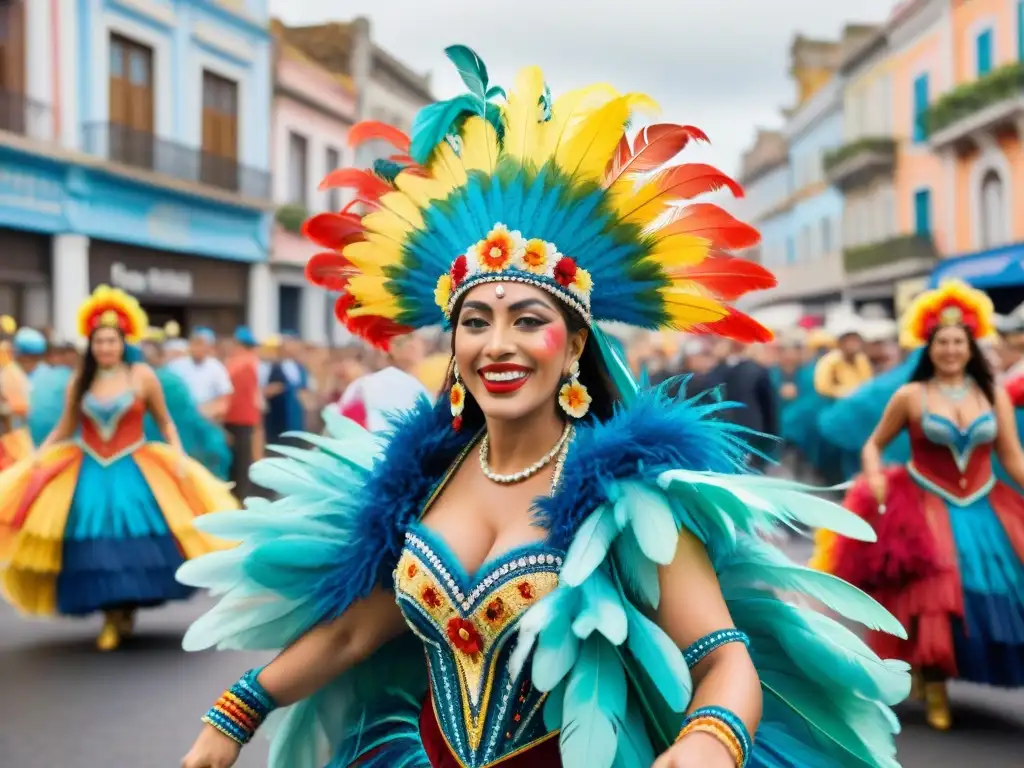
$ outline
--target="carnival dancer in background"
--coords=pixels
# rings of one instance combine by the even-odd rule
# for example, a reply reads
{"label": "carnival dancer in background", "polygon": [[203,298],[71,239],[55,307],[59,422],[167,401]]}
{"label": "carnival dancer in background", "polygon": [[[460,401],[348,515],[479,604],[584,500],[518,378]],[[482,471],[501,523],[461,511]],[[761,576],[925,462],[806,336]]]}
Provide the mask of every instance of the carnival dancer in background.
{"label": "carnival dancer in background", "polygon": [[32,453],[33,444],[28,426],[28,416],[30,404],[31,378],[37,367],[47,367],[44,361],[47,351],[47,342],[43,333],[31,328],[23,327],[16,330],[10,343],[10,359],[0,370],[0,402],[3,408],[0,417],[6,422],[0,432],[0,471]]}
{"label": "carnival dancer in background", "polygon": [[[952,722],[946,689],[947,678],[1003,687],[1021,687],[1024,677],[1024,498],[993,474],[993,451],[1009,477],[1019,486],[1024,482],[1024,461],[1011,400],[995,382],[977,341],[993,334],[991,301],[983,293],[954,280],[920,295],[903,318],[903,337],[922,346],[908,382],[896,391],[863,451],[863,472],[845,501],[877,529],[878,543],[867,545],[841,538],[828,541],[814,563],[864,588],[889,608],[912,633],[906,641],[876,634],[871,645],[882,655],[905,659],[914,666],[926,703],[928,724],[937,729],[950,729]],[[905,465],[885,467],[880,454],[905,427],[910,435],[910,460]]]}
{"label": "carnival dancer in background", "polygon": [[782,463],[795,477],[799,477],[803,471],[803,463],[800,459],[798,446],[801,437],[798,406],[801,396],[806,394],[801,391],[798,381],[804,355],[805,332],[797,326],[785,332],[777,339],[777,360],[769,372],[777,400],[779,436],[786,447],[782,457]]}
{"label": "carnival dancer in background", "polygon": [[372,432],[384,432],[390,429],[394,420],[414,408],[422,398],[435,399],[415,373],[424,357],[424,342],[420,335],[414,333],[395,338],[388,344],[388,364],[380,370],[358,378],[347,387],[338,404],[341,413]]}
{"label": "carnival dancer in background", "polygon": [[901,627],[876,603],[837,579],[792,565],[761,537],[780,524],[802,521],[872,538],[870,527],[849,512],[794,491],[791,482],[737,473],[748,450],[744,428],[712,417],[728,406],[670,399],[662,389],[641,391],[599,325],[603,322],[716,334],[751,343],[771,337],[764,328],[723,301],[775,282],[760,266],[724,253],[758,243],[758,233],[714,205],[668,206],[735,182],[708,165],[663,166],[702,132],[689,126],[652,125],[629,137],[625,128],[651,100],[598,85],[552,102],[539,68],[522,70],[506,101],[475,52],[455,45],[447,51],[473,93],[424,109],[411,139],[384,124],[356,124],[349,140],[388,139],[404,162],[330,173],[324,186],[353,186],[368,215],[324,213],[307,222],[305,231],[322,249],[308,271],[321,286],[341,293],[337,314],[354,334],[394,351],[394,339],[439,322],[452,327],[453,364],[441,403],[422,401],[382,438],[327,410],[330,436],[307,435],[313,448],[255,465],[253,479],[269,482],[282,498],[201,521],[241,546],[182,566],[181,579],[223,595],[221,604],[188,630],[185,648],[287,648],[266,667],[250,671],[216,703],[183,766],[227,768],[274,706],[287,707],[271,751],[273,766],[294,768],[503,766],[507,768],[618,768],[863,766],[896,768],[891,705],[910,690],[905,665],[881,662],[851,633],[829,617],[782,602],[773,589],[812,593],[846,615],[901,634]]}
{"label": "carnival dancer in background", "polygon": [[[135,360],[137,349],[129,347],[146,329],[146,316],[134,299],[119,291],[101,285],[79,310],[79,333],[90,341],[84,359],[70,386],[59,423],[34,454],[0,474],[0,562],[5,563],[1,579],[5,598],[21,611],[33,615],[85,616],[102,611],[106,619],[96,644],[103,651],[115,650],[132,627],[136,609],[187,597],[192,591],[174,580],[174,572],[186,559],[215,550],[217,543],[193,528],[194,518],[212,511],[236,508],[237,504],[225,485],[184,454],[158,378],[149,366]],[[160,426],[167,445],[146,441],[143,421],[149,412]]]}

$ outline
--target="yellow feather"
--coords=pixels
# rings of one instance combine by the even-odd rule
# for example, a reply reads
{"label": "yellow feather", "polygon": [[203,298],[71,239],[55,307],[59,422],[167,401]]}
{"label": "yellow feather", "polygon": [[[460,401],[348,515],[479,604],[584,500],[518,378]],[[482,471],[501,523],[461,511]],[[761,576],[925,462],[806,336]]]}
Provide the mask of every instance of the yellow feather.
{"label": "yellow feather", "polygon": [[447,141],[442,141],[435,150],[429,164],[429,173],[436,179],[452,189],[456,189],[465,185],[467,181],[466,171],[461,160],[455,153]]}
{"label": "yellow feather", "polygon": [[706,296],[697,295],[685,288],[674,285],[658,289],[672,322],[673,327],[682,330],[698,325],[712,323],[722,319],[728,315],[728,310],[719,302]]}
{"label": "yellow feather", "polygon": [[421,176],[408,172],[402,172],[396,177],[395,182],[396,187],[410,198],[415,204],[424,209],[430,206],[432,200],[446,199],[452,190],[452,188],[438,180]]}
{"label": "yellow feather", "polygon": [[556,161],[567,174],[581,180],[597,180],[603,177],[609,161],[613,156],[623,135],[627,121],[636,108],[656,108],[657,104],[644,94],[626,94],[606,104],[581,121],[575,129],[568,129],[557,149]]}
{"label": "yellow feather", "polygon": [[622,223],[632,223],[645,228],[666,212],[668,204],[679,198],[663,195],[657,178],[645,183],[637,189],[633,180],[620,177],[609,189],[608,194],[617,217]]}
{"label": "yellow feather", "polygon": [[531,154],[540,148],[541,126],[541,115],[540,100],[544,91],[544,75],[539,67],[528,67],[521,70],[517,76],[514,88],[509,96],[506,117],[507,128],[504,137],[504,152],[526,164],[536,159]]}
{"label": "yellow feather", "polygon": [[665,237],[656,241],[647,258],[656,262],[666,270],[698,264],[708,256],[710,251],[710,241],[698,236],[684,233]]}
{"label": "yellow feather", "polygon": [[347,245],[343,250],[343,254],[363,275],[383,277],[383,268],[395,263],[394,254],[387,251],[380,243],[367,239],[367,240]]}
{"label": "yellow feather", "polygon": [[539,125],[540,137],[532,160],[538,167],[542,165],[555,153],[567,132],[571,132],[577,125],[591,113],[617,97],[619,93],[609,84],[597,84],[566,93],[555,101],[552,108],[552,120]]}
{"label": "yellow feather", "polygon": [[425,223],[421,211],[412,200],[401,192],[391,192],[382,196],[379,200],[384,207],[384,211],[389,211],[406,223],[408,232],[425,228]]}
{"label": "yellow feather", "polygon": [[463,165],[467,172],[477,170],[490,174],[494,171],[499,151],[497,134],[490,122],[479,116],[472,116],[465,121],[462,133],[462,149],[461,156]]}
{"label": "yellow feather", "polygon": [[392,319],[398,317],[399,307],[395,299],[385,287],[386,278],[370,275],[361,275],[351,279],[346,287],[347,292],[353,296],[360,306],[349,309],[348,316],[375,315]]}

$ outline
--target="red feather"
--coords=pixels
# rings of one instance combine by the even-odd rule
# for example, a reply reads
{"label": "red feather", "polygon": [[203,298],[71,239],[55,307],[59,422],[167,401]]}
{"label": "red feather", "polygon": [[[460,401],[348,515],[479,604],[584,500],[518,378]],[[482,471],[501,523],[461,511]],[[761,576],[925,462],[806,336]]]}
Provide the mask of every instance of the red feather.
{"label": "red feather", "polygon": [[355,303],[355,298],[349,294],[344,293],[335,301],[334,312],[336,317],[352,333],[362,338],[375,347],[387,352],[392,338],[410,333],[413,329],[397,323],[390,319],[377,316],[369,315],[350,317],[348,313]]}
{"label": "red feather", "polygon": [[724,187],[729,189],[736,198],[744,197],[741,185],[728,176],[712,166],[698,162],[671,167],[657,174],[655,182],[661,194],[676,199],[691,199],[703,194],[716,191]]}
{"label": "red feather", "polygon": [[350,261],[340,254],[334,251],[318,253],[311,257],[305,268],[306,279],[313,284],[331,291],[344,291],[350,278],[360,273]]}
{"label": "red feather", "polygon": [[349,213],[320,213],[305,221],[302,227],[302,234],[321,247],[336,250],[340,250],[349,243],[361,241],[364,229],[360,219],[357,215]]}
{"label": "red feather", "polygon": [[776,277],[761,265],[745,259],[722,254],[715,254],[695,265],[672,270],[670,277],[694,281],[723,301],[732,301],[754,290],[763,290],[775,287],[777,283]]}
{"label": "red feather", "polygon": [[319,185],[319,190],[323,191],[333,188],[342,188],[355,189],[357,196],[371,200],[377,200],[384,195],[394,191],[392,186],[371,172],[362,169],[348,168],[342,168],[330,172]]}
{"label": "red feather", "polygon": [[347,326],[349,321],[347,314],[348,310],[355,304],[355,299],[351,294],[343,293],[336,299],[334,306],[334,313],[337,320]]}
{"label": "red feather", "polygon": [[761,237],[757,229],[735,218],[719,206],[707,203],[696,203],[680,209],[677,218],[665,227],[659,230],[659,235],[667,236],[681,234],[694,235],[708,240],[714,248],[729,250],[740,250],[759,244]]}
{"label": "red feather", "polygon": [[708,141],[707,136],[699,129],[693,126],[682,126],[670,124],[656,124],[644,128],[637,134],[631,148],[628,139],[624,136],[621,140],[606,177],[606,183],[612,183],[625,173],[636,174],[652,171],[662,166],[681,152],[691,140]]}
{"label": "red feather", "polygon": [[400,130],[380,121],[365,121],[355,124],[348,132],[348,142],[351,147],[357,147],[369,141],[381,140],[386,142],[401,152],[407,154],[410,149],[410,138]]}
{"label": "red feather", "polygon": [[748,344],[753,343],[765,343],[775,338],[770,330],[748,315],[729,307],[729,315],[715,322],[706,324],[703,328],[704,333],[711,334]]}

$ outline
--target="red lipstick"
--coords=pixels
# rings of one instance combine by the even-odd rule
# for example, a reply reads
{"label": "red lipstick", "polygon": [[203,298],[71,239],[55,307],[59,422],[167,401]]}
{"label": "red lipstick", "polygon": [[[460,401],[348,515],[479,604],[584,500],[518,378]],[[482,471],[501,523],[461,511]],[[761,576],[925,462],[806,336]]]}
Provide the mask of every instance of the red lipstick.
{"label": "red lipstick", "polygon": [[[518,390],[525,384],[533,370],[524,366],[507,363],[497,363],[481,367],[478,371],[484,386],[488,393],[495,395],[509,394]],[[517,376],[498,380],[488,379],[487,374],[521,374]]]}

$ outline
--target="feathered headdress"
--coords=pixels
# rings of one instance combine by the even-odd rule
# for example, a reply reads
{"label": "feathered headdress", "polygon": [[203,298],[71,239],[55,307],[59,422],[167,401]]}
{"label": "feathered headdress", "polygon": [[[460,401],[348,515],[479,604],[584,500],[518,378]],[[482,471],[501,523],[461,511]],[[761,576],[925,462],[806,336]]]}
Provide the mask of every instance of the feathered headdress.
{"label": "feathered headdress", "polygon": [[995,333],[994,318],[994,308],[990,298],[983,292],[973,288],[959,280],[944,281],[939,287],[920,293],[910,305],[901,319],[900,344],[906,348],[915,348],[925,344],[937,326],[958,325],[968,328],[976,340],[986,339]]}
{"label": "feathered headdress", "polygon": [[[666,165],[689,143],[708,139],[694,126],[650,125],[630,139],[627,130],[634,113],[657,107],[646,95],[618,93],[607,84],[583,88],[553,101],[540,68],[523,69],[507,99],[501,87],[489,86],[486,67],[475,53],[461,45],[446,50],[471,93],[425,107],[414,121],[411,137],[379,122],[359,123],[348,133],[351,145],[384,140],[396,153],[370,170],[342,169],[329,173],[320,188],[354,188],[357,198],[339,213],[322,213],[305,222],[304,234],[328,251],[315,255],[306,267],[309,280],[341,294],[335,312],[352,332],[385,349],[390,338],[421,327],[447,323],[460,296],[482,282],[525,282],[552,293],[587,321],[617,321],[644,328],[710,333],[750,342],[769,340],[771,332],[728,304],[748,291],[775,286],[775,278],[757,264],[730,256],[727,251],[756,245],[760,234],[713,204],[676,205],[724,187],[741,197],[739,184],[705,164]],[[369,211],[364,216],[353,211],[359,204]]]}
{"label": "feathered headdress", "polygon": [[147,315],[136,299],[123,291],[106,285],[99,285],[78,310],[78,332],[81,337],[88,337],[99,327],[119,327],[128,343],[136,343],[144,337],[149,327]]}

